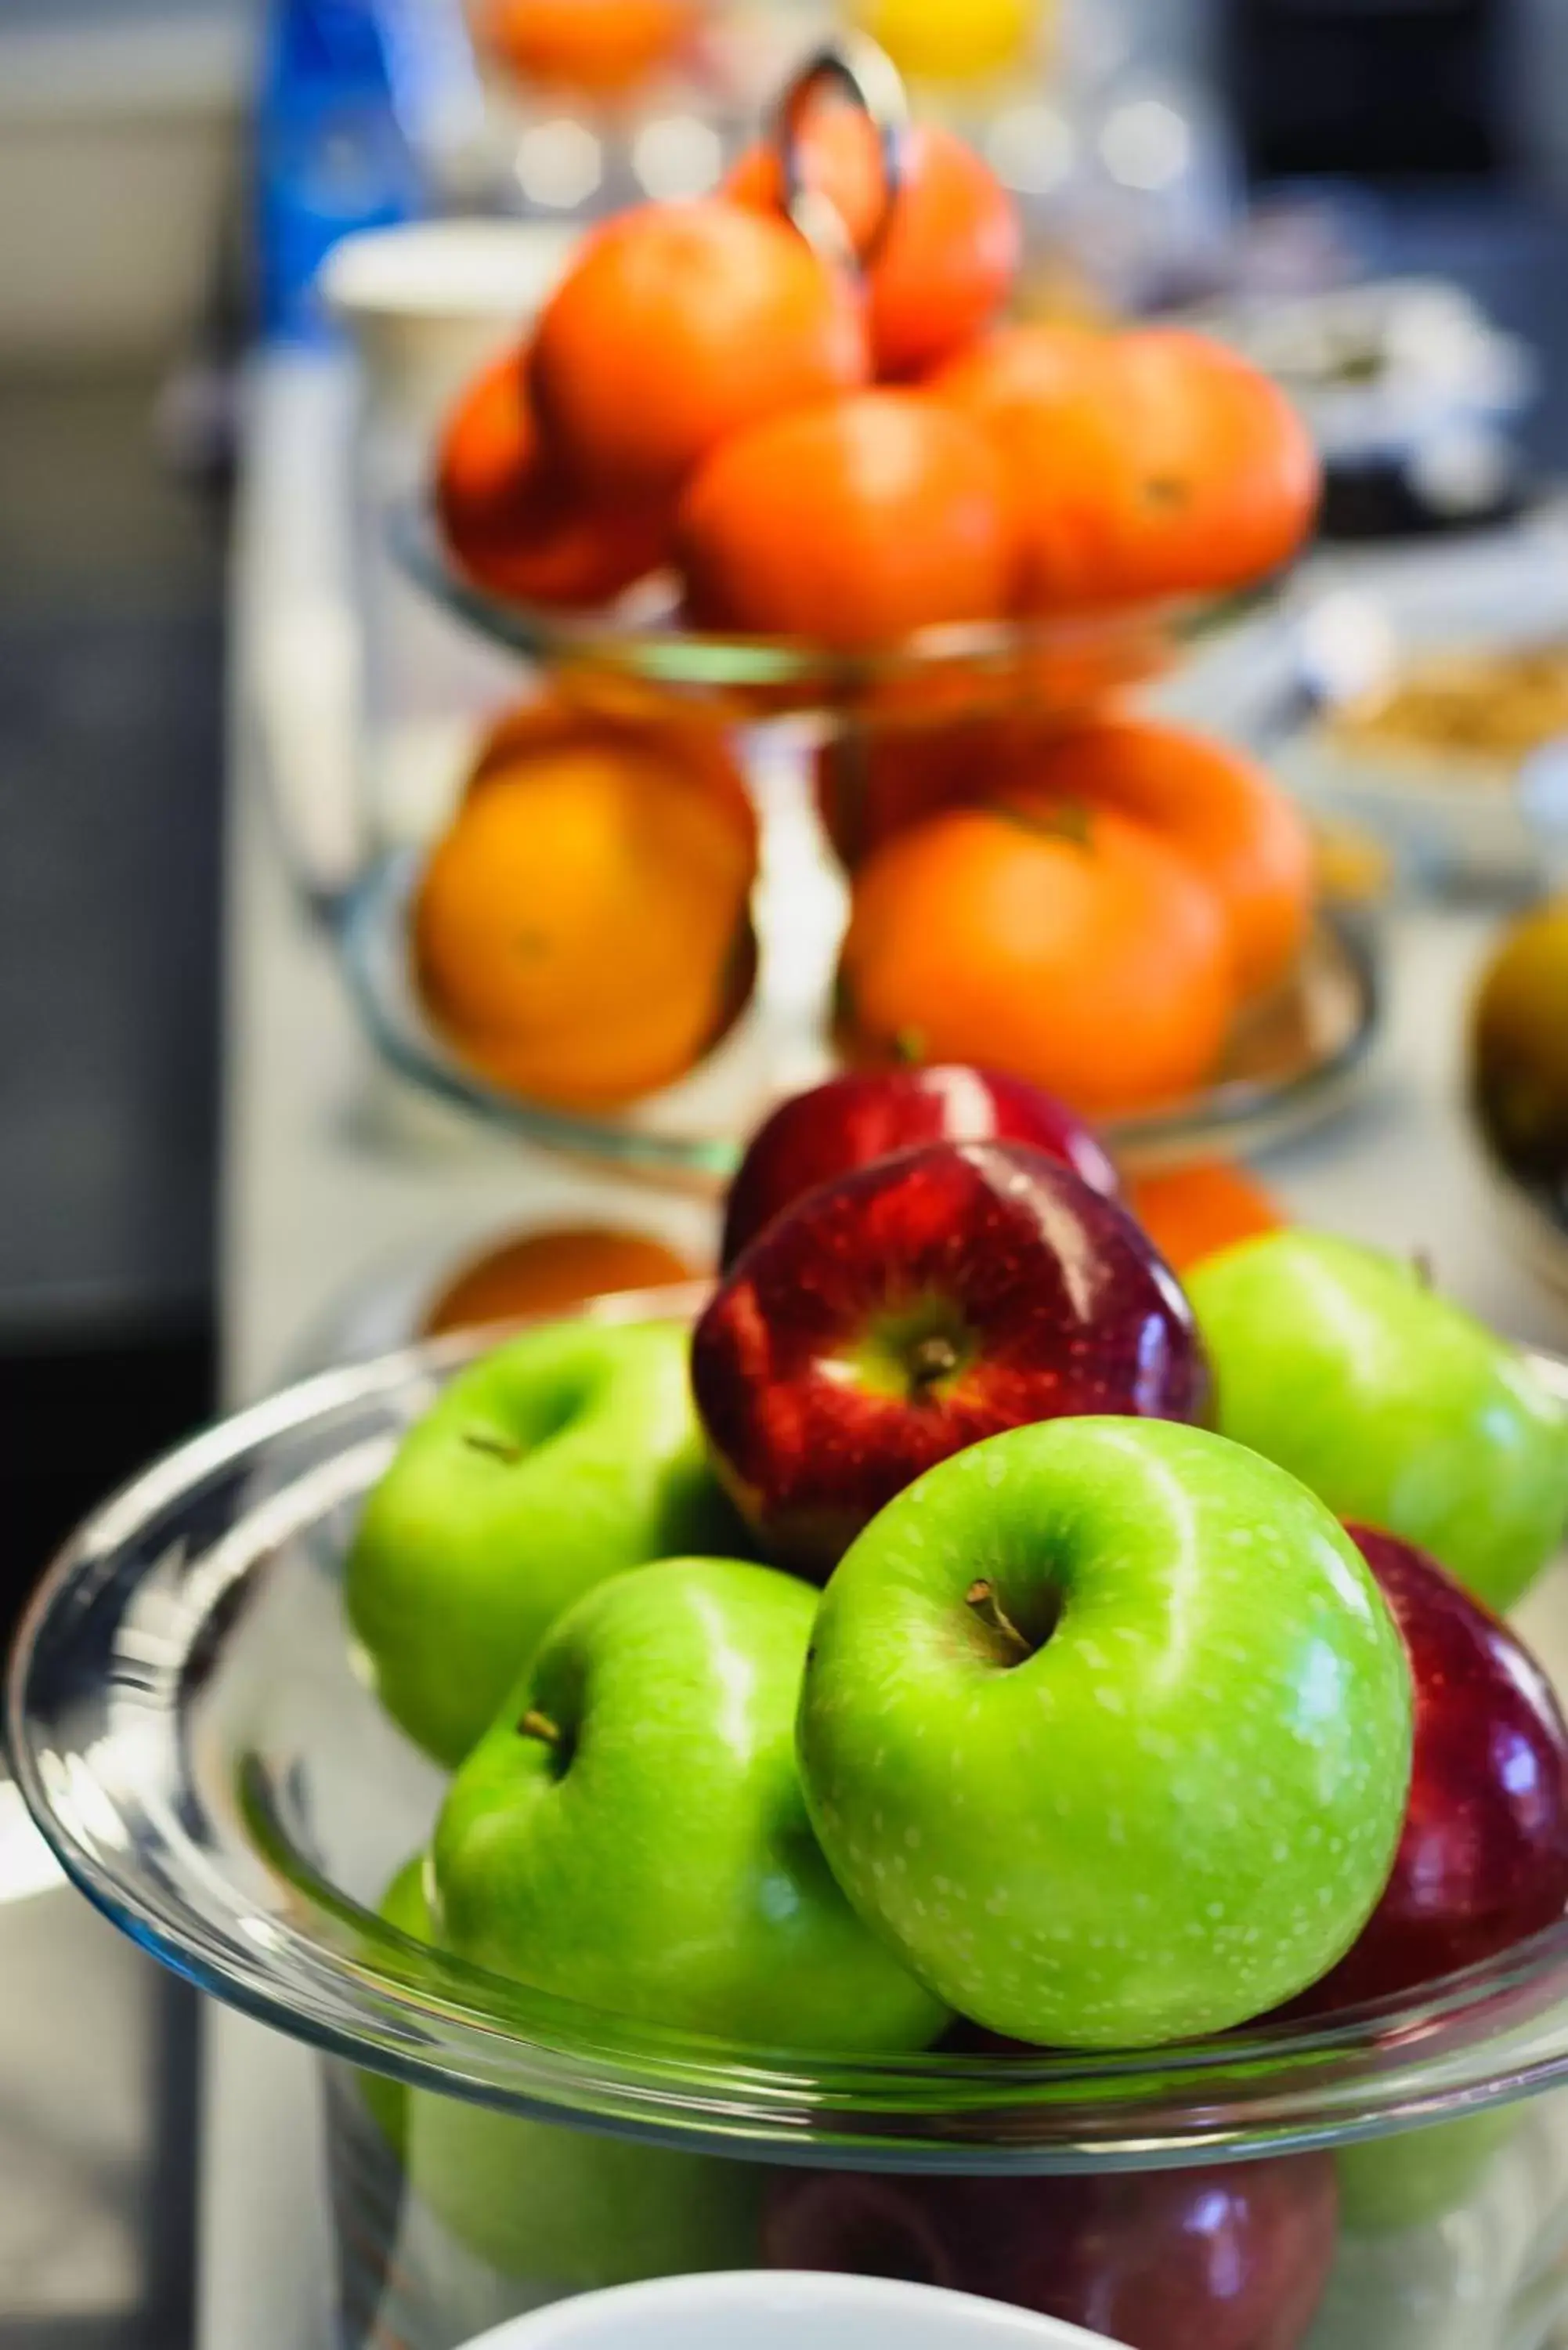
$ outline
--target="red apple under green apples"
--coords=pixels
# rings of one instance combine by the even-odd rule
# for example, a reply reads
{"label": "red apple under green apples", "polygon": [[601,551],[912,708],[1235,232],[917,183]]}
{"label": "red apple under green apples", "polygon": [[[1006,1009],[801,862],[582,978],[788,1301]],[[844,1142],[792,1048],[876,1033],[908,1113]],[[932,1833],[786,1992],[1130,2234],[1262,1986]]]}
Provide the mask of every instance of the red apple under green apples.
{"label": "red apple under green apples", "polygon": [[1403,1637],[1412,1669],[1415,1700],[1412,1779],[1405,1823],[1389,1884],[1353,1949],[1327,1976],[1294,2003],[1293,2012],[1323,2012],[1394,1995],[1491,1957],[1559,1919],[1568,1906],[1568,1729],[1545,1676],[1514,1634],[1421,1552],[1388,1534],[1352,1525],[1348,1530],[1368,1563]]}
{"label": "red apple under green apples", "polygon": [[824,1576],[883,1505],[940,1460],[1018,1424],[1090,1413],[1198,1420],[1208,1400],[1208,1369],[1183,1292],[1146,1236],[1123,1209],[1044,1151],[1014,1144],[937,1142],[896,1154],[809,1192],[776,1219],[740,1256],[700,1320],[693,1341],[692,1387],[718,1473],[770,1555],[805,1572]]}
{"label": "red apple under green apples", "polygon": [[934,1065],[841,1075],[783,1102],[756,1130],[731,1187],[727,1201],[721,1263],[727,1267],[774,1218],[807,1191],[887,1155],[927,1141],[1014,1141],[1033,1146],[1074,1169],[1093,1189],[1113,1198],[1119,1194],[1116,1172],[1106,1150],[1079,1117],[1055,1097],[1020,1078],[972,1066]]}
{"label": "red apple under green apples", "polygon": [[772,2267],[897,2276],[1011,2303],[1090,2329],[1135,2350],[1299,2350],[1323,2295],[1334,2250],[1337,2189],[1331,2157],[1309,2154],[1155,2173],[1055,2178],[926,2178],[804,2172],[781,2175],[763,2211],[763,2256]]}

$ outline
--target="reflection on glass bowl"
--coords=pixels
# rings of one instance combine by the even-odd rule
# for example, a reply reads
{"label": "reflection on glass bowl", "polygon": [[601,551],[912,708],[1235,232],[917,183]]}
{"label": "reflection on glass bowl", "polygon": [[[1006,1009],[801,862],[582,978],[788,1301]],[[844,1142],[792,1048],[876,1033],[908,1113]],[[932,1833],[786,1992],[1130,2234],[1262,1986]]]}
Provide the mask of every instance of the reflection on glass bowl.
{"label": "reflection on glass bowl", "polygon": [[[844,890],[803,808],[797,823],[774,826],[757,910],[762,960],[751,1004],[716,1050],[685,1079],[623,1112],[578,1113],[505,1095],[467,1067],[430,1020],[414,981],[409,950],[410,908],[420,867],[416,852],[400,852],[370,870],[345,906],[339,935],[345,971],[368,1034],[389,1066],[419,1087],[504,1130],[591,1159],[712,1186],[732,1172],[748,1135],[779,1097],[826,1076],[836,1064],[830,1040],[833,978]],[[1292,978],[1277,994],[1243,1014],[1214,1083],[1199,1096],[1103,1122],[1106,1141],[1129,1163],[1181,1158],[1214,1147],[1251,1149],[1333,1114],[1366,1066],[1380,1018],[1376,942],[1364,920],[1331,906],[1321,916]]]}
{"label": "reflection on glass bowl", "polygon": [[[898,2173],[915,2171],[1049,2198],[1052,2174],[1109,2182],[1137,2203],[1138,2177],[1206,2165],[1217,2196],[1241,2157],[1278,2168],[1336,2150],[1338,2244],[1321,2315],[1291,2350],[1544,2350],[1564,2310],[1561,2246],[1568,2202],[1568,1924],[1418,1996],[1326,2022],[1259,2024],[1211,2043],[1119,2057],[932,2055],[840,2062],[668,2033],[528,1991],[407,1939],[374,1914],[382,1885],[429,1832],[443,1782],[392,1730],[358,1675],[345,1634],[337,1572],[360,1500],[406,1425],[477,1342],[450,1339],[308,1382],[192,1440],[99,1512],[55,1566],[30,1610],[11,1673],[9,1730],[21,1787],[65,1866],[94,1900],[145,1946],[210,1990],[331,2054],[328,2116],[348,2343],[399,2338],[421,2350],[451,2350],[478,2327],[564,2293],[675,2269],[754,2264],[765,2250],[758,2225],[802,2167],[880,2178],[901,2212]],[[1568,1653],[1568,1595],[1559,1571],[1531,1596],[1526,1634],[1561,1683]],[[673,1291],[605,1305],[604,1315],[691,1312],[698,1293]],[[1542,1373],[1568,1396],[1568,1366],[1544,1364]],[[1510,2099],[1559,2090],[1515,2115]]]}

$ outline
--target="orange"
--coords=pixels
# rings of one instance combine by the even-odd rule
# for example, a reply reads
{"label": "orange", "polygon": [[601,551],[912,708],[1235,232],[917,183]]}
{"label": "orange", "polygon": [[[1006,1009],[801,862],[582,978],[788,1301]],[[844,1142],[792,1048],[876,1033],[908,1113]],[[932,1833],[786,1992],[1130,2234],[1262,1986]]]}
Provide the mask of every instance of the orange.
{"label": "orange", "polygon": [[982,799],[1013,779],[1028,732],[1025,722],[1012,715],[980,716],[956,724],[888,731],[846,733],[826,744],[816,754],[814,780],[816,806],[833,847],[842,863],[851,870],[896,833],[944,808]]}
{"label": "orange", "polygon": [[491,0],[479,13],[478,30],[482,43],[520,76],[542,84],[597,96],[622,95],[671,60],[693,32],[701,13],[697,0]]}
{"label": "orange", "polygon": [[1002,330],[940,374],[936,389],[986,424],[1006,459],[1016,501],[1023,556],[1021,587],[1027,609],[1082,608],[1113,601],[1220,591],[1268,574],[1293,556],[1312,524],[1319,486],[1318,463],[1305,428],[1280,389],[1241,358],[1209,338],[1179,328],[1154,328],[1102,336],[1070,327],[1023,326]]}
{"label": "orange", "polygon": [[594,1227],[566,1227],[524,1233],[483,1252],[461,1268],[429,1307],[422,1326],[426,1336],[540,1315],[559,1315],[595,1296],[649,1288],[693,1278],[694,1268],[661,1242],[644,1233]]}
{"label": "orange", "polygon": [[781,417],[727,441],[698,473],[678,509],[678,543],[692,616],[701,627],[807,638],[845,649],[888,645],[928,625],[983,619],[1002,613],[1010,591],[1012,553],[1000,463],[982,432],[921,392],[871,390]]}
{"label": "orange", "polygon": [[1117,338],[1115,329],[1075,319],[1037,319],[999,327],[934,373],[930,385],[940,395],[974,411],[993,426],[1004,423],[1013,413],[1036,408],[1066,411],[1106,380],[1107,355]]}
{"label": "orange", "polygon": [[1087,810],[1076,823],[1011,792],[994,805],[952,810],[895,836],[857,874],[840,971],[846,1045],[874,1058],[909,1051],[933,1061],[981,1060],[1044,1087],[1090,1116],[1114,1115],[1189,1094],[1213,1074],[1234,1005],[1228,934],[1214,895],[1179,856],[1145,827],[1107,811]]}
{"label": "orange", "polygon": [[453,558],[476,584],[499,596],[525,602],[577,606],[606,602],[662,563],[667,553],[670,515],[665,502],[597,499],[577,486],[541,442],[527,390],[524,355],[514,351],[486,368],[465,391],[447,423],[436,462],[436,504],[443,536]]}
{"label": "orange", "polygon": [[589,743],[609,750],[618,744],[635,760],[653,755],[680,766],[706,789],[714,808],[727,813],[742,853],[755,861],[759,835],[754,804],[723,736],[715,727],[680,716],[665,715],[656,723],[596,711],[590,714],[556,692],[545,691],[507,710],[493,724],[471,767],[467,788],[470,796],[496,780],[504,780],[528,763],[559,753],[569,754]]}
{"label": "orange", "polygon": [[1179,728],[1145,719],[1112,714],[1054,726],[1030,712],[944,728],[835,743],[818,756],[817,803],[837,853],[851,868],[883,841],[937,809],[982,801],[1010,788],[1075,808],[1110,808],[1151,828],[1194,868],[1212,889],[1227,921],[1239,993],[1258,994],[1278,983],[1294,963],[1310,929],[1315,889],[1315,851],[1300,810],[1263,769],[1237,750]]}
{"label": "orange", "polygon": [[1314,849],[1307,826],[1294,803],[1257,763],[1231,747],[1175,727],[1129,716],[1098,719],[1042,747],[1029,777],[1032,785],[1071,803],[1108,807],[1148,825],[1193,866],[1213,889],[1228,922],[1238,984],[1242,993],[1261,993],[1280,981],[1295,962],[1310,928],[1314,893]]}
{"label": "orange", "polygon": [[531,383],[541,418],[583,480],[597,486],[659,493],[670,490],[720,442],[771,415],[858,385],[868,371],[864,320],[857,298],[842,273],[819,257],[792,227],[715,198],[686,203],[650,204],[619,214],[595,232],[539,319],[531,359]]}
{"label": "orange", "polygon": [[[867,115],[847,104],[824,104],[806,121],[800,143],[805,184],[833,204],[864,265],[867,310],[874,366],[881,377],[916,375],[973,341],[1003,306],[1018,275],[1023,232],[1015,203],[986,163],[953,132],[937,124],[914,125],[898,141],[898,182],[894,204],[879,236],[886,182],[878,136]],[[784,170],[777,147],[761,143],[739,160],[727,184],[732,199],[762,211],[781,211],[784,201]]]}
{"label": "orange", "polygon": [[1125,1178],[1126,1203],[1175,1271],[1180,1274],[1220,1250],[1241,1241],[1282,1229],[1287,1220],[1268,1191],[1245,1169],[1229,1161],[1216,1160],[1151,1171]]}
{"label": "orange", "polygon": [[414,962],[429,1013],[463,1058],[502,1087],[556,1107],[594,1107],[623,1104],[668,1084],[690,1069],[730,1025],[748,996],[755,962],[748,902],[755,868],[755,836],[736,816],[742,789],[732,770],[721,789],[714,780],[722,752],[710,744],[706,761],[686,757],[680,735],[601,724],[585,717],[558,741],[519,746],[508,764],[492,764],[428,859],[414,912]]}

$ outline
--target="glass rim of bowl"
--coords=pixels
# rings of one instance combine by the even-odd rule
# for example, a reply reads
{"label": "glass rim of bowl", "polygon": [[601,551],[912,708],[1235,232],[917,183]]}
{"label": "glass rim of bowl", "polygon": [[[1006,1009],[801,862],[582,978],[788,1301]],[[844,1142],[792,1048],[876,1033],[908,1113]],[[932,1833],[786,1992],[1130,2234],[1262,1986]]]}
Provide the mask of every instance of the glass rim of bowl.
{"label": "glass rim of bowl", "polygon": [[[851,2056],[743,2047],[610,2015],[510,1981],[408,1938],[331,1883],[292,1845],[253,1755],[244,1756],[215,1804],[192,1773],[189,1698],[280,1549],[365,1491],[384,1462],[396,1411],[507,1334],[491,1330],[450,1336],[318,1375],[221,1421],[158,1461],[93,1513],[56,1558],[28,1606],[7,1668],[6,1729],[15,1775],[36,1823],[76,1886],[142,1948],[210,1993],[329,2053],[419,2086],[538,2117],[765,2160],[958,2171],[1152,2168],[1337,2143],[1454,2116],[1568,2081],[1568,1921],[1418,1993],[1324,2019],[1258,2022],[1204,2043],[1121,2052]],[[688,1318],[709,1293],[700,1283],[597,1301],[585,1311],[600,1319]],[[1554,1391],[1568,1401],[1568,1360],[1532,1355]],[[257,1473],[309,1440],[288,1479]],[[222,1507],[227,1479],[243,1507]]]}
{"label": "glass rim of bowl", "polygon": [[[422,852],[407,847],[383,855],[368,867],[336,906],[336,937],[345,978],[369,1038],[389,1067],[406,1082],[497,1131],[582,1159],[652,1175],[660,1181],[711,1190],[732,1178],[743,1153],[746,1130],[777,1101],[777,1092],[725,1119],[692,1116],[678,1125],[668,1106],[685,1080],[624,1107],[596,1110],[554,1105],[505,1090],[466,1064],[425,1009],[413,976],[413,910],[423,863]],[[1364,908],[1324,895],[1294,969],[1270,1002],[1293,1006],[1308,1035],[1293,1065],[1264,1073],[1227,1070],[1190,1095],[1101,1118],[1096,1129],[1121,1163],[1137,1169],[1209,1151],[1257,1149],[1334,1118],[1367,1076],[1385,1019],[1383,960],[1378,934]],[[1336,1007],[1332,1033],[1311,1033],[1318,1006],[1331,999]],[[820,1078],[849,1064],[826,1039]],[[718,1053],[753,1019],[754,1008],[742,1014]],[[713,1065],[711,1054],[687,1076],[700,1078]],[[1245,1027],[1245,1007],[1231,1045]]]}
{"label": "glass rim of bowl", "polygon": [[661,573],[609,606],[582,608],[546,606],[505,598],[477,584],[448,553],[429,498],[417,493],[389,506],[386,525],[393,556],[407,577],[448,610],[497,644],[556,672],[584,671],[649,685],[783,696],[780,712],[849,703],[904,681],[950,671],[1007,674],[1032,656],[1204,639],[1274,599],[1274,581],[1222,594],[1175,596],[1021,618],[951,622],[922,629],[895,646],[847,648],[788,637],[705,630],[681,626],[672,589]]}

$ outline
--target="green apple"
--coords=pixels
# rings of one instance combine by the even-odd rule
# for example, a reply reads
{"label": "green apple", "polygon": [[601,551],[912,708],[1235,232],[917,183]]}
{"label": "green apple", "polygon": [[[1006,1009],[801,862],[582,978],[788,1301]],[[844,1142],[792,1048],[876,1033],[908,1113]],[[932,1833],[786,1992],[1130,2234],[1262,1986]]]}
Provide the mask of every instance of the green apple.
{"label": "green apple", "polygon": [[1458,1307],[1431,1291],[1415,1266],[1338,1237],[1295,1231],[1243,1243],[1195,1270],[1187,1284],[1215,1373],[1220,1428],[1299,1476],[1342,1518],[1382,1528],[1426,1550],[1476,1595],[1500,1611],[1516,1602],[1561,1542],[1568,1518],[1568,1417],[1521,1355]]}
{"label": "green apple", "polygon": [[382,1898],[379,1912],[383,1919],[413,1940],[432,1943],[437,1939],[427,1888],[425,1856],[421,1852],[411,1856],[394,1875]]}
{"label": "green apple", "polygon": [[[434,1944],[436,1937],[426,1888],[427,1866],[424,1854],[419,1852],[397,1871],[383,1894],[378,1911],[381,1918],[417,1942]],[[400,2157],[405,2146],[408,2089],[402,2082],[389,2075],[363,2069],[355,2074],[365,2106],[386,2140]],[[377,1953],[368,1948],[367,1957],[373,1965]]]}
{"label": "green apple", "polygon": [[482,1735],[545,1632],[561,1611],[607,1575],[666,1555],[736,1546],[741,1532],[708,1469],[689,1388],[687,1332],[677,1324],[604,1325],[579,1318],[531,1330],[460,1374],[405,1437],[390,1467],[369,1497],[347,1566],[348,1612],[386,1710],[435,1760],[454,1768]]}
{"label": "green apple", "polygon": [[528,2119],[419,2089],[410,2090],[403,2156],[405,2176],[413,2195],[470,2254],[528,2289],[516,2306],[655,2277],[758,2265],[760,2204],[768,2173],[758,2165]]}
{"label": "green apple", "polygon": [[431,1847],[438,1929],[450,1949],[530,1984],[618,2014],[760,2044],[846,2051],[926,2046],[948,2020],[941,2006],[857,1918],[836,1884],[810,1828],[795,1766],[792,1728],[818,1594],[778,1571],[731,1560],[668,1561],[600,1585],[558,1622],[499,1719],[452,1783]]}
{"label": "green apple", "polygon": [[825,1593],[803,1691],[798,1747],[810,1812],[835,1872],[855,1903],[944,2000],[983,2026],[1023,2041],[1075,2047],[1139,2046],[1223,2030],[1298,1994],[1345,1953],[1382,1893],[1402,1826],[1410,1769],[1412,1691],[1402,1642],[1366,1565],[1324,1506],[1286,1472],[1210,1431],[1151,1420],[1084,1417],[1028,1426],[985,1441],[933,1469],[885,1509],[846,1554]]}
{"label": "green apple", "polygon": [[1518,2133],[1522,2113],[1517,2105],[1492,2107],[1449,2121],[1426,2124],[1409,2131],[1342,2147],[1335,2156],[1343,2226],[1357,2234],[1378,2235],[1433,2224],[1469,2200],[1502,2147]]}
{"label": "green apple", "polygon": [[[454,2238],[483,2263],[552,2297],[662,2275],[756,2264],[757,2218],[764,2173],[754,2166],[648,2145],[505,2114],[365,2072],[358,2076],[366,2107],[400,2160],[407,2184]],[[415,1940],[439,1941],[428,1896],[428,1866],[418,1854],[394,1877],[380,1903],[380,1916]]]}

